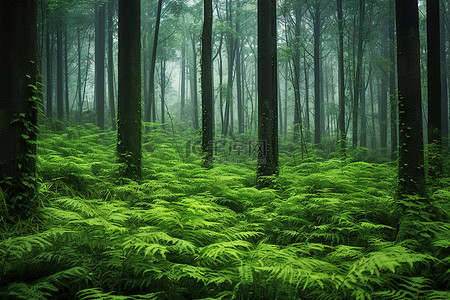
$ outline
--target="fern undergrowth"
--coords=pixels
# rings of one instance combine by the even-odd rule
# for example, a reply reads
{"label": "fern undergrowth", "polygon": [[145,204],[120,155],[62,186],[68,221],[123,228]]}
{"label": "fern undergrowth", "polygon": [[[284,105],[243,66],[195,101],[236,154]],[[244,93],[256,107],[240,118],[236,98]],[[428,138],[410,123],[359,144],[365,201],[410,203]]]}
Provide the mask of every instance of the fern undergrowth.
{"label": "fern undergrowth", "polygon": [[115,160],[115,135],[110,132],[101,132],[92,125],[67,127],[58,133],[43,129],[39,140],[38,163],[39,185],[37,199],[40,206],[36,215],[13,225],[1,221],[0,242],[0,297],[7,299],[444,299],[449,299],[450,225],[448,221],[450,190],[450,181],[443,179],[433,189],[429,199],[394,199],[395,168],[389,163],[378,163],[325,160],[309,152],[302,160],[297,153],[282,149],[280,174],[272,188],[256,189],[254,164],[247,162],[238,162],[240,153],[232,152],[221,154],[234,163],[222,163],[209,170],[201,168],[200,158],[194,155],[186,156],[184,140],[179,136],[167,136],[157,128],[145,136],[143,146],[143,178],[141,182],[119,180]]}

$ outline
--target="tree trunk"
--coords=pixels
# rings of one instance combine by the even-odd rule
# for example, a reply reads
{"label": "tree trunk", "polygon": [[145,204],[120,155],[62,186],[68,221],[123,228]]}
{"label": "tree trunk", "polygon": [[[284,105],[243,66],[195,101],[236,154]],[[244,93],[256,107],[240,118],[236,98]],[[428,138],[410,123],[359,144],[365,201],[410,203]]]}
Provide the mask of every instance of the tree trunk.
{"label": "tree trunk", "polygon": [[420,55],[419,24],[417,0],[396,0],[397,53],[399,101],[399,186],[398,193],[400,197],[413,194],[424,196],[426,195],[425,181],[423,143],[421,91],[420,66]]}
{"label": "tree trunk", "polygon": [[213,98],[212,65],[212,31],[213,17],[212,0],[204,0],[204,19],[202,35],[201,69],[202,113],[202,156],[203,166],[210,169],[213,165]]}
{"label": "tree trunk", "polygon": [[95,82],[96,86],[97,120],[97,124],[102,131],[104,128],[104,121],[105,99],[105,76],[104,72],[105,70],[104,66],[105,62],[105,24],[106,16],[105,11],[105,7],[106,6],[102,5],[97,8],[96,21],[97,25],[96,26],[95,38],[96,42],[95,49],[95,75],[96,77]]}
{"label": "tree trunk", "polygon": [[48,25],[46,31],[46,48],[47,52],[46,63],[46,75],[47,73],[46,80],[46,115],[48,118],[52,118],[53,112],[53,67],[52,69],[53,63],[53,45],[54,45],[52,32],[51,34],[50,30]]}
{"label": "tree trunk", "polygon": [[122,164],[120,175],[138,181],[141,177],[141,76],[141,68],[140,21],[140,0],[119,0],[119,30],[118,75],[119,79],[118,86],[118,141],[117,146],[118,162]]}
{"label": "tree trunk", "polygon": [[165,98],[166,78],[166,73],[165,75],[166,69],[166,61],[165,59],[161,59],[160,66],[160,75],[161,103],[161,121],[163,131],[165,128],[165,105],[166,107]]}
{"label": "tree trunk", "polygon": [[352,143],[353,147],[357,147],[358,135],[358,130],[359,104],[359,97],[361,93],[361,74],[363,55],[363,40],[365,12],[365,0],[359,0],[359,16],[358,41],[357,58],[357,62],[354,86],[354,90],[353,119],[353,127]]}
{"label": "tree trunk", "polygon": [[262,177],[276,175],[278,172],[278,125],[277,102],[277,45],[276,22],[276,0],[260,0],[258,3],[258,141],[258,157],[257,176],[258,180],[262,186],[270,185],[270,179],[268,180]]}
{"label": "tree trunk", "polygon": [[197,77],[197,62],[196,47],[196,43],[194,37],[192,37],[192,43],[193,63],[191,75],[191,90],[193,109],[193,121],[194,129],[197,130],[199,129],[198,105],[198,98]]}
{"label": "tree trunk", "polygon": [[35,166],[37,119],[38,104],[39,100],[37,88],[37,70],[36,66],[37,54],[37,10],[36,1],[7,1],[2,3],[2,7],[0,11],[0,69],[0,88],[2,92],[2,104],[0,108],[0,173],[3,177],[0,183],[0,189],[3,193],[6,207],[2,212],[5,216],[26,215],[32,207],[30,203],[35,191]]}
{"label": "tree trunk", "polygon": [[342,0],[337,0],[338,29],[339,35],[338,61],[339,93],[339,140],[341,156],[344,160],[346,156],[346,139],[345,116],[345,92],[344,63],[343,40],[343,19],[342,4]]}
{"label": "tree trunk", "polygon": [[69,114],[70,110],[69,99],[69,84],[68,65],[68,48],[67,31],[65,28],[64,33],[64,57],[65,67],[64,65],[65,72],[64,70],[65,78],[65,105],[66,117],[69,121],[70,116]]}
{"label": "tree trunk", "polygon": [[150,122],[156,122],[156,111],[155,84],[155,76],[156,60],[159,31],[161,18],[162,4],[162,0],[158,0],[158,5],[157,9],[155,29],[153,38],[153,42],[151,59],[149,81],[149,97],[148,106],[145,112],[145,120],[143,121]]}
{"label": "tree trunk", "polygon": [[244,106],[242,96],[242,77],[241,72],[242,68],[241,63],[242,63],[241,59],[241,55],[242,47],[239,39],[241,34],[240,23],[240,16],[241,4],[240,0],[237,0],[236,7],[236,33],[238,36],[235,41],[236,45],[235,47],[236,53],[236,85],[237,101],[238,123],[238,134],[244,133]]}
{"label": "tree trunk", "polygon": [[114,71],[113,48],[113,36],[114,28],[113,19],[115,12],[115,6],[113,1],[110,1],[108,7],[108,58],[107,56],[108,62],[108,93],[110,113],[110,117],[112,126],[112,130],[115,131],[116,129],[115,106],[115,102],[114,75]]}
{"label": "tree trunk", "polygon": [[440,40],[441,38],[440,44],[441,48],[440,52],[442,68],[441,66],[441,117],[442,126],[441,124],[442,132],[442,140],[449,138],[448,129],[448,115],[449,117],[448,110],[448,97],[447,64],[447,55],[445,45],[446,47],[446,41],[445,20],[446,12],[444,3],[442,3],[440,14]]}
{"label": "tree trunk", "polygon": [[314,136],[314,143],[318,146],[321,142],[321,122],[322,124],[321,115],[321,97],[320,88],[321,84],[320,79],[321,72],[320,53],[320,44],[321,28],[320,7],[320,1],[315,1],[314,14],[313,18],[314,24],[314,87],[314,92],[315,96],[314,103],[314,123],[315,127]]}
{"label": "tree trunk", "polygon": [[183,119],[185,118],[185,107],[186,87],[186,44],[184,38],[183,39],[182,43],[181,56],[181,75],[180,82],[181,80],[180,103],[180,118]]}
{"label": "tree trunk", "polygon": [[81,37],[80,28],[77,28],[77,56],[78,60],[77,71],[77,84],[78,104],[78,122],[81,122],[82,112],[82,96],[81,75],[81,54],[82,50],[81,45]]}
{"label": "tree trunk", "polygon": [[439,0],[427,0],[427,44],[428,98],[428,144],[433,146],[428,149],[429,174],[431,178],[436,178],[440,176],[442,171],[441,148],[442,144],[441,133],[441,92],[440,47],[440,17]]}
{"label": "tree trunk", "polygon": [[390,0],[389,5],[389,50],[390,64],[389,87],[390,100],[391,124],[391,159],[395,160],[397,156],[398,138],[397,132],[398,128],[397,121],[397,101],[395,87],[396,89],[395,58],[395,13],[394,2]]}
{"label": "tree trunk", "polygon": [[[380,79],[381,86],[380,95],[379,99],[380,99],[379,113],[380,121],[380,147],[383,154],[387,154],[387,133],[388,125],[387,121],[388,107],[387,96],[388,98],[388,78],[389,74],[384,66],[380,71],[381,81]],[[387,61],[389,58],[388,47],[387,42],[389,38],[388,25],[388,21],[389,21],[386,17],[382,17],[382,27],[383,35],[381,43],[381,56]]]}
{"label": "tree trunk", "polygon": [[58,27],[57,32],[57,116],[58,120],[62,121],[64,116],[64,103],[63,94],[64,96],[63,89],[63,50],[62,29]]}

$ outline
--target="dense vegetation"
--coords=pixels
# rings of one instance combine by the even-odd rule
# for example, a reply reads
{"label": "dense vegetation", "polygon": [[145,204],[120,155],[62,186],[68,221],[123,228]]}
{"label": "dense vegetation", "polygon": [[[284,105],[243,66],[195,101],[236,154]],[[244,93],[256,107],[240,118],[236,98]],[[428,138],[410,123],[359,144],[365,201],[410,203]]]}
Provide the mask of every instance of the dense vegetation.
{"label": "dense vegetation", "polygon": [[449,274],[450,224],[448,220],[450,189],[449,167],[445,166],[445,176],[429,187],[429,201],[414,199],[395,200],[395,163],[385,161],[370,150],[355,150],[349,153],[346,161],[336,160],[333,147],[327,150],[313,150],[312,146],[303,155],[286,141],[280,145],[280,174],[271,188],[256,189],[255,164],[248,161],[249,156],[226,146],[218,153],[223,162],[208,170],[201,168],[201,159],[194,153],[186,157],[186,141],[190,138],[187,133],[179,135],[155,128],[143,137],[143,179],[139,183],[118,177],[115,151],[116,133],[101,131],[95,125],[80,125],[64,128],[49,124],[42,126],[38,146],[37,166],[39,186],[34,203],[37,209],[29,219],[15,223],[0,217],[0,294],[3,299],[449,299]]}

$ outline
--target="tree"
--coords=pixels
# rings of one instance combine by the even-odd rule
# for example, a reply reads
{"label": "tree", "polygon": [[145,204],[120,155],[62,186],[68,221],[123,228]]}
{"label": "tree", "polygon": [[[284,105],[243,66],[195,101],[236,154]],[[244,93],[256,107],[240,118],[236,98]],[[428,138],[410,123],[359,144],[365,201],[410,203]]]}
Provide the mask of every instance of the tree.
{"label": "tree", "polygon": [[399,188],[398,192],[399,196],[412,195],[426,196],[425,179],[422,128],[421,82],[420,79],[420,51],[419,30],[418,7],[417,0],[396,0],[397,53],[399,104],[398,110],[399,128]]}
{"label": "tree", "polygon": [[34,194],[35,174],[35,144],[37,125],[37,105],[39,100],[36,95],[37,87],[36,79],[37,39],[37,24],[36,1],[8,1],[3,3],[0,12],[0,70],[0,87],[2,94],[0,109],[0,192],[6,201],[7,208],[11,213],[26,214],[27,204]]}
{"label": "tree", "polygon": [[213,98],[212,65],[212,22],[213,24],[212,15],[212,0],[204,0],[204,18],[202,35],[201,64],[201,80],[202,110],[202,143],[203,165],[208,168],[212,167],[213,149]]}
{"label": "tree", "polygon": [[448,93],[447,70],[447,64],[446,41],[445,21],[446,11],[445,6],[443,2],[441,3],[440,18],[440,31],[441,49],[440,51],[442,67],[441,70],[441,98],[442,96],[441,105],[442,139],[448,139]]}
{"label": "tree", "polygon": [[57,32],[57,116],[58,120],[62,121],[64,116],[63,103],[64,103],[63,98],[63,47],[62,30],[59,25]]}
{"label": "tree", "polygon": [[108,34],[107,36],[108,50],[108,96],[109,100],[110,116],[112,124],[112,130],[114,131],[116,130],[115,111],[115,103],[114,74],[114,70],[113,47],[113,40],[114,26],[113,21],[115,10],[114,0],[111,0],[108,5]]}
{"label": "tree", "polygon": [[103,131],[104,127],[104,121],[105,99],[105,70],[104,66],[105,60],[105,19],[106,21],[105,5],[101,5],[96,8],[95,45],[95,89],[96,93],[97,113],[97,124]]}
{"label": "tree", "polygon": [[442,163],[440,159],[441,157],[441,73],[440,66],[441,62],[440,49],[440,27],[439,0],[427,0],[427,54],[428,74],[427,78],[428,82],[428,138],[429,150],[428,154],[429,168],[429,173],[431,177],[435,177],[439,175]]}
{"label": "tree", "polygon": [[118,32],[119,40],[118,65],[118,141],[117,146],[118,158],[118,162],[123,164],[120,171],[121,176],[136,180],[139,180],[141,176],[141,80],[140,41],[140,0],[119,0],[119,28]]}
{"label": "tree", "polygon": [[151,58],[149,81],[149,97],[145,111],[144,117],[144,121],[149,122],[156,122],[156,113],[155,82],[155,78],[156,60],[159,32],[161,18],[162,4],[162,0],[159,0],[157,9],[155,29],[153,38],[153,42]]}
{"label": "tree", "polygon": [[277,89],[277,45],[276,22],[276,0],[259,0],[258,5],[258,101],[258,155],[257,178],[262,185],[267,185],[269,182],[262,177],[276,175],[278,172],[278,132]]}
{"label": "tree", "polygon": [[343,38],[343,21],[342,4],[342,0],[337,0],[337,5],[338,27],[339,34],[338,61],[338,66],[339,88],[339,137],[340,149],[342,158],[346,158],[346,139],[345,116],[345,94],[344,63]]}

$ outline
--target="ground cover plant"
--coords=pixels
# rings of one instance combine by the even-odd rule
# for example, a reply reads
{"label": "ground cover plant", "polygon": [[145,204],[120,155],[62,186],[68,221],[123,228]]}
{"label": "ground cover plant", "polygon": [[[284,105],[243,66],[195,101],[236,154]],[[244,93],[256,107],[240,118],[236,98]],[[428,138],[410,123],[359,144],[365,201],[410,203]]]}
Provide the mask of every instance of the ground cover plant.
{"label": "ground cover plant", "polygon": [[190,138],[173,135],[154,129],[143,137],[143,179],[139,183],[118,177],[115,151],[116,135],[112,132],[101,131],[94,125],[79,125],[53,131],[43,125],[39,138],[37,164],[39,187],[35,201],[36,211],[30,218],[13,225],[2,217],[0,235],[0,296],[4,299],[449,299],[449,275],[450,224],[448,220],[450,188],[448,175],[430,187],[429,201],[413,198],[401,201],[395,199],[395,164],[391,162],[365,162],[353,160],[362,152],[350,153],[347,161],[332,159],[333,155],[311,151],[302,159],[299,153],[289,150],[290,144],[281,144],[280,174],[271,188],[256,189],[255,168],[251,162],[239,160],[236,153],[225,153],[221,163],[210,169],[203,169],[198,155],[185,155],[185,141]]}

